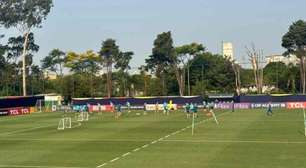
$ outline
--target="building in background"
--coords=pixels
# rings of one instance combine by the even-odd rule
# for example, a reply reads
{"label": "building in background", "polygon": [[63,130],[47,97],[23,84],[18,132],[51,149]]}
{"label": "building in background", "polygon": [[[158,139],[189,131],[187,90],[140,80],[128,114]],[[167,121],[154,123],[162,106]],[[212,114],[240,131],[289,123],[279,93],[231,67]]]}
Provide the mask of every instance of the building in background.
{"label": "building in background", "polygon": [[291,64],[296,65],[299,63],[299,59],[294,55],[285,56],[281,55],[270,55],[266,57],[266,60],[268,64],[270,63],[281,62],[287,65]]}
{"label": "building in background", "polygon": [[44,73],[44,78],[49,80],[53,80],[57,79],[57,74],[53,72],[47,71],[42,72]]}
{"label": "building in background", "polygon": [[224,57],[231,61],[234,61],[234,53],[233,44],[230,42],[222,42],[222,53],[223,57]]}

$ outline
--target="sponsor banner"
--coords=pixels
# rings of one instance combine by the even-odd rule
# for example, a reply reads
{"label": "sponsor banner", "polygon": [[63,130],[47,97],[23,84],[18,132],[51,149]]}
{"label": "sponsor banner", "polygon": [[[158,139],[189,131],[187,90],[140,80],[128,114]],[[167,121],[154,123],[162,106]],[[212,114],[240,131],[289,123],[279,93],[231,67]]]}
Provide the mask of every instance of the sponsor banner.
{"label": "sponsor banner", "polygon": [[89,105],[89,112],[97,112],[102,111],[113,112],[114,110],[114,106],[110,105]]}
{"label": "sponsor banner", "polygon": [[[219,104],[215,104],[215,108],[220,109],[232,109],[233,107],[233,103],[217,103]],[[249,103],[234,103],[234,108],[237,109],[249,109],[251,106],[251,104]]]}
{"label": "sponsor banner", "polygon": [[9,115],[9,113],[8,109],[0,109],[0,116],[5,116]]}
{"label": "sponsor banner", "polygon": [[83,111],[87,111],[87,105],[74,105],[73,107],[73,111],[77,111],[78,112]]}
{"label": "sponsor banner", "polygon": [[218,109],[231,109],[233,105],[232,103],[217,103],[219,104],[215,104],[215,108]]}
{"label": "sponsor banner", "polygon": [[[268,108],[269,103],[251,103],[251,108]],[[286,108],[286,103],[271,103],[271,107],[274,108]]]}
{"label": "sponsor banner", "polygon": [[306,102],[288,102],[287,104],[287,108],[290,109],[301,109],[306,108]]}
{"label": "sponsor banner", "polygon": [[234,106],[235,109],[250,109],[251,105],[250,103],[235,103]]}
{"label": "sponsor banner", "polygon": [[[163,104],[157,104],[159,105],[153,104],[148,104],[145,106],[145,110],[150,111],[163,110],[164,108],[163,109]],[[171,110],[177,110],[178,108],[177,104],[172,104],[170,105],[169,103],[168,108]]]}
{"label": "sponsor banner", "polygon": [[[131,106],[130,109],[133,110],[144,110],[144,106]],[[121,107],[124,109],[128,109],[128,107],[126,106]]]}
{"label": "sponsor banner", "polygon": [[10,116],[22,115],[29,114],[30,114],[30,108],[25,108],[19,107],[21,108],[13,108],[8,110]]}

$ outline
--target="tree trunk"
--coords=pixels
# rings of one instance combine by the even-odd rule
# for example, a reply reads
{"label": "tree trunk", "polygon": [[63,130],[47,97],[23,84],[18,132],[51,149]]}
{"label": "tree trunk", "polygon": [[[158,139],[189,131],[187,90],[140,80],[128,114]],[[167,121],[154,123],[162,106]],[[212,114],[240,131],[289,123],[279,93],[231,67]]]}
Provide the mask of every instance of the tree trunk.
{"label": "tree trunk", "polygon": [[162,92],[163,96],[166,96],[166,92],[165,79],[165,73],[163,70],[162,75]]}
{"label": "tree trunk", "polygon": [[236,92],[239,97],[241,88],[240,71],[238,66],[236,66],[233,62],[232,65],[234,71],[235,77],[236,91]]}
{"label": "tree trunk", "polygon": [[144,96],[147,96],[147,83],[146,74],[144,74]]}
{"label": "tree trunk", "polygon": [[23,87],[23,96],[26,96],[27,95],[26,84],[26,58],[27,50],[28,40],[29,32],[26,32],[24,35],[24,40],[25,38],[23,46],[22,59],[22,71],[23,79],[22,77]]}
{"label": "tree trunk", "polygon": [[107,67],[107,85],[108,93],[108,97],[109,99],[112,95],[112,66],[110,63]]}
{"label": "tree trunk", "polygon": [[184,82],[185,75],[184,70],[179,71],[181,70],[175,65],[173,67],[175,71],[176,78],[178,83],[180,96],[184,96],[184,90],[185,84],[184,86],[185,80]]}

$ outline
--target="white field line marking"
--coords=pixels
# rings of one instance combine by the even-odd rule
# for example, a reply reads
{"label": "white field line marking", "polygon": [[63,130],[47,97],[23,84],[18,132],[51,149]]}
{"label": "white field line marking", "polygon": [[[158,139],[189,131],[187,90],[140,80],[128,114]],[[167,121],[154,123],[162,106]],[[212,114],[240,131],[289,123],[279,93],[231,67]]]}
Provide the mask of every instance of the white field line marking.
{"label": "white field line marking", "polygon": [[153,144],[157,143],[157,141],[152,141],[151,144]]}
{"label": "white field line marking", "polygon": [[130,152],[126,153],[121,156],[123,157],[127,156],[131,154]]}
{"label": "white field line marking", "polygon": [[[136,152],[142,149],[147,147],[151,144],[156,144],[154,143],[165,141],[164,139],[170,137],[172,135],[178,134],[179,133],[189,128],[191,128],[191,124],[190,126],[188,126],[178,131],[176,131],[172,133],[170,133],[170,134],[158,139],[159,140],[155,140],[147,144],[146,144],[139,148],[137,148],[127,153]],[[124,157],[126,156],[120,155],[123,157],[118,157],[114,159],[97,166],[96,168],[100,168],[107,165],[109,163],[111,163]],[[208,121],[212,120],[214,118],[210,118],[203,120],[199,122],[195,123],[195,126]],[[226,114],[231,114],[229,113],[223,113],[217,116],[220,116],[218,117],[222,116]]]}
{"label": "white field line marking", "polygon": [[65,142],[65,141],[70,142],[102,142],[100,143],[107,142],[147,142],[151,140],[149,140],[129,139],[54,139],[50,138],[40,139],[22,138],[12,138],[10,139],[0,138],[0,141],[46,141]]}
{"label": "white field line marking", "polygon": [[142,148],[145,148],[149,146],[147,143],[146,145],[142,146]]}
{"label": "white field line marking", "polygon": [[70,167],[56,166],[33,166],[19,165],[0,165],[1,168],[83,168],[81,167]]}
{"label": "white field line marking", "polygon": [[137,148],[133,150],[135,152],[141,149],[139,148]]}
{"label": "white field line marking", "polygon": [[119,159],[121,157],[118,157],[114,159],[109,162],[113,162]]}
{"label": "white field line marking", "polygon": [[268,141],[262,140],[163,140],[163,142],[178,142],[195,143],[257,143],[274,144],[306,144],[306,141],[272,141],[266,140]]}

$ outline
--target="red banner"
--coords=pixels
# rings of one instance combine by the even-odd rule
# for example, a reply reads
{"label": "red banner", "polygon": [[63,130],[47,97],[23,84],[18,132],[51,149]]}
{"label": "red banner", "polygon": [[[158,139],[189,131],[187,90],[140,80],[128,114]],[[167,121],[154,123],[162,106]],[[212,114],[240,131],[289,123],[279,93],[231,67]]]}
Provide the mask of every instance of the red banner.
{"label": "red banner", "polygon": [[95,105],[90,105],[89,108],[89,112],[97,112],[101,111],[112,112],[114,111],[114,106],[108,105],[99,105],[101,106]]}
{"label": "red banner", "polygon": [[30,108],[26,108],[20,107],[19,108],[15,108],[9,109],[9,115],[12,116],[21,115],[30,114]]}
{"label": "red banner", "polygon": [[287,108],[290,109],[299,109],[306,108],[306,102],[288,102],[287,104]]}

